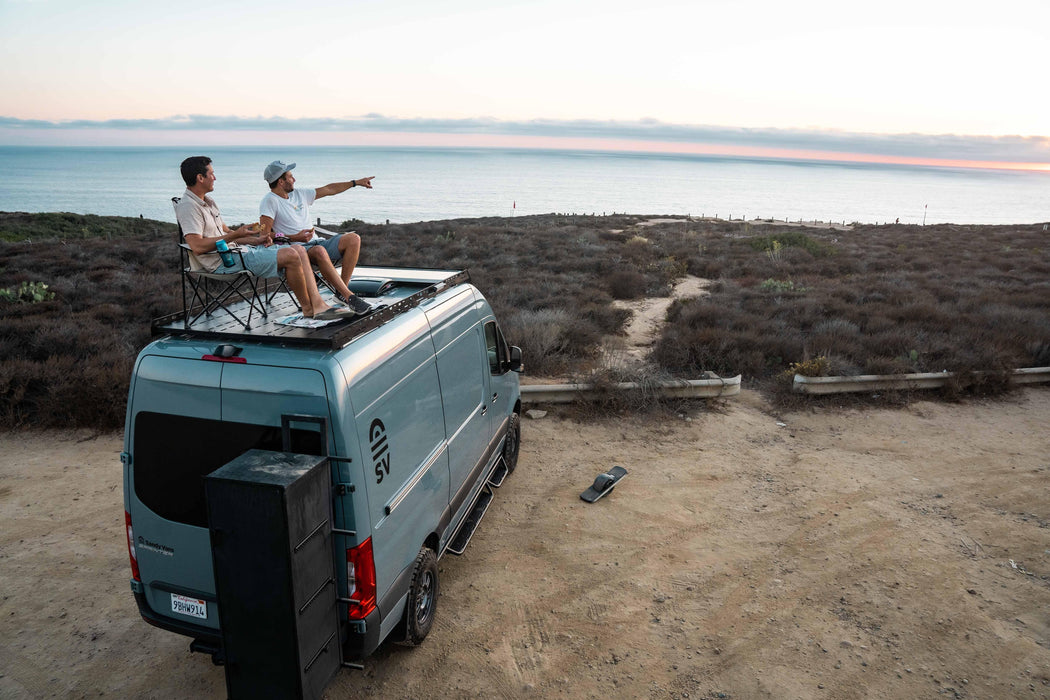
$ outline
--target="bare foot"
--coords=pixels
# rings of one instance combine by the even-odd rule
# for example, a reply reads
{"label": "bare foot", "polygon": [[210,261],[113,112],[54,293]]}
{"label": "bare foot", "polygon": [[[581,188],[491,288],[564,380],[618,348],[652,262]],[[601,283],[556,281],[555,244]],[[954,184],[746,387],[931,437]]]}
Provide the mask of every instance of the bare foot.
{"label": "bare foot", "polygon": [[315,308],[309,311],[307,309],[304,305],[303,310],[303,314],[304,318],[313,318],[318,315],[331,308],[333,308],[325,303],[321,303]]}

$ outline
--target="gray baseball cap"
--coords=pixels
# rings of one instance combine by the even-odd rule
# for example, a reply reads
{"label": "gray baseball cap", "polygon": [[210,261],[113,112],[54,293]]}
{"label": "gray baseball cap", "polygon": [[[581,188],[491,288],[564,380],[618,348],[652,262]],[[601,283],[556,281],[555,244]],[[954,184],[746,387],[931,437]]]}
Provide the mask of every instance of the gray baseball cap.
{"label": "gray baseball cap", "polygon": [[264,178],[268,184],[275,182],[285,173],[295,168],[297,164],[293,163],[287,165],[281,161],[275,160],[265,167]]}

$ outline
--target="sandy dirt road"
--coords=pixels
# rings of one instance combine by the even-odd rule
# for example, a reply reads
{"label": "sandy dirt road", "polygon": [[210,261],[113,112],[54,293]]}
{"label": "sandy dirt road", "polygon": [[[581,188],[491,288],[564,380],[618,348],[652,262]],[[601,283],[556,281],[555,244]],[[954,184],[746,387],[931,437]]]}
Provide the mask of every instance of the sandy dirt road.
{"label": "sandy dirt road", "polygon": [[[658,421],[640,418],[581,425],[554,414],[525,424],[519,469],[507,480],[464,557],[442,557],[438,623],[418,649],[384,646],[366,662],[364,671],[342,670],[328,687],[326,698],[564,697],[569,698],[1050,698],[1050,389],[1027,389],[995,402],[919,403],[897,410],[832,410],[776,415],[750,392],[689,416]],[[0,697],[224,698],[224,671],[188,649],[188,639],[154,629],[139,619],[130,589],[123,521],[119,436],[66,433],[0,434]],[[630,473],[610,496],[590,506],[577,498],[598,472],[618,463]]]}

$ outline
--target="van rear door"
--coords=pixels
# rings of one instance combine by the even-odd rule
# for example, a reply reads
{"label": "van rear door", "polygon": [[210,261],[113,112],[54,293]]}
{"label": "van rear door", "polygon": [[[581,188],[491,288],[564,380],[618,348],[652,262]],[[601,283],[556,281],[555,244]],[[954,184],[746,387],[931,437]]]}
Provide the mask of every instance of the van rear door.
{"label": "van rear door", "polygon": [[218,630],[209,539],[203,502],[203,469],[213,470],[202,449],[205,440],[198,438],[208,425],[220,423],[220,388],[222,365],[176,357],[146,356],[141,359],[133,380],[126,452],[131,456],[124,490],[134,529],[136,554],[146,603],[155,615],[180,623]]}
{"label": "van rear door", "polygon": [[[281,415],[304,414],[323,417],[330,421],[324,376],[317,370],[202,361],[198,359],[148,355],[141,357],[132,388],[127,451],[131,458],[124,492],[132,520],[144,601],[158,624],[191,635],[194,629],[219,629],[203,483],[203,477],[251,448],[282,450]],[[292,430],[292,450],[310,454],[322,454],[324,449],[315,425]]]}

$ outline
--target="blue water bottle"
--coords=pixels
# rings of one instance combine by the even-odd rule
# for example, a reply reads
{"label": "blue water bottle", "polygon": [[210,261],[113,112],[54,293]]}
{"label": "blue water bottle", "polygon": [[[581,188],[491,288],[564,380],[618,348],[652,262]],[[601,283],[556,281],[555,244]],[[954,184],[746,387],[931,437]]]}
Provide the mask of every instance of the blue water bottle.
{"label": "blue water bottle", "polygon": [[221,239],[216,242],[216,249],[219,253],[225,267],[232,267],[235,265],[233,253],[230,250],[225,240]]}

